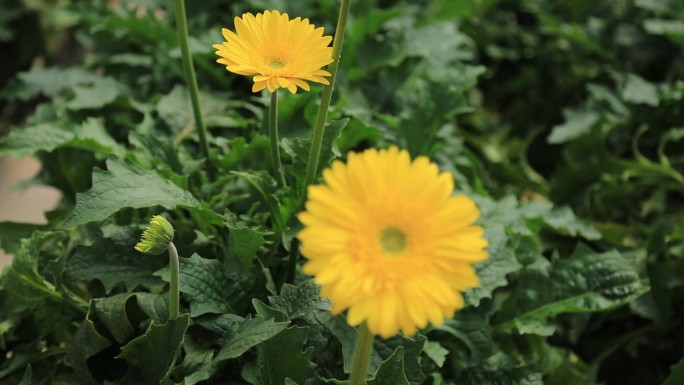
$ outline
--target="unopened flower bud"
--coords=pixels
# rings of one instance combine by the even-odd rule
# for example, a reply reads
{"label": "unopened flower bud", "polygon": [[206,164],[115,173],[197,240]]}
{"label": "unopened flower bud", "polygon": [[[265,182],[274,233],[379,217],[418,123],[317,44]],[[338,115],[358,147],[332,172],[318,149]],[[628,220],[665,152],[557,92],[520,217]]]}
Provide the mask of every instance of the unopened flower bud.
{"label": "unopened flower bud", "polygon": [[157,215],[152,217],[150,224],[144,231],[140,242],[135,247],[136,250],[146,254],[159,255],[167,251],[169,244],[173,241],[174,235],[174,228],[162,215]]}

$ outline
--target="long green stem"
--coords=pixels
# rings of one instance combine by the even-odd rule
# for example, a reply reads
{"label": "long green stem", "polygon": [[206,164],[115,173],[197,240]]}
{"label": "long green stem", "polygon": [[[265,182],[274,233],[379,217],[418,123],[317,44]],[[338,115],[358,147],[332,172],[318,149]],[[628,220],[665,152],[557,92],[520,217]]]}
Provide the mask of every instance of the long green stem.
{"label": "long green stem", "polygon": [[211,160],[207,141],[206,128],[204,124],[200,107],[198,85],[193,62],[190,54],[188,42],[188,31],[186,14],[184,0],[175,0],[175,13],[179,43],[182,55],[186,82],[189,88],[194,117],[200,141],[202,152],[205,158],[207,172],[211,179],[214,179],[215,175],[213,166]]}
{"label": "long green stem", "polygon": [[329,65],[327,70],[331,73],[330,84],[324,88],[318,112],[313,134],[305,179],[305,187],[311,184],[314,180],[320,155],[323,137],[328,112],[339,62],[340,56],[351,0],[342,0],[334,40],[332,58],[335,60]]}
{"label": "long green stem", "polygon": [[364,385],[370,360],[370,356],[372,349],[374,336],[370,332],[365,323],[363,323],[359,328],[358,334],[355,347],[353,359],[352,369],[350,374],[349,385]]}
{"label": "long green stem", "polygon": [[168,250],[169,254],[170,274],[170,286],[169,297],[170,301],[169,308],[169,319],[172,320],[176,319],[179,315],[179,258],[176,247],[173,243],[169,243]]}
{"label": "long green stem", "polygon": [[277,119],[278,121],[278,89],[277,89],[271,93],[271,103],[269,109],[269,134],[270,138],[271,160],[275,178],[280,182],[280,186],[286,186],[280,155],[279,145],[278,126]]}

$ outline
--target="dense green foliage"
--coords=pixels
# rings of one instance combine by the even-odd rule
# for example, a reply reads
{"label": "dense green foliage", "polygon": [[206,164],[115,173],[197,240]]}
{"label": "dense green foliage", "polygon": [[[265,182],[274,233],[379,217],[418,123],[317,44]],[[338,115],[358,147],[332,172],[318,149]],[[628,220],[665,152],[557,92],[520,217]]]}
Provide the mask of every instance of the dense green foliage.
{"label": "dense green foliage", "polygon": [[[395,144],[417,155],[427,155],[454,174],[458,191],[478,201],[491,257],[477,267],[483,285],[464,294],[468,306],[440,327],[429,327],[414,338],[375,339],[368,384],[494,385],[681,384],[684,377],[684,143],[684,4],[678,0],[619,0],[558,2],[538,0],[353,1],[321,162],[322,167],[352,151]],[[218,177],[212,181],[205,171],[186,90],[170,1],[64,2],[0,1],[0,52],[12,52],[12,60],[0,62],[2,129],[10,132],[0,141],[0,155],[39,156],[44,168],[34,182],[56,186],[65,196],[45,226],[0,222],[0,243],[16,257],[0,278],[0,384],[200,384],[306,385],[347,383],[356,333],[341,316],[333,317],[310,278],[298,271],[288,284],[288,255],[298,250],[292,241],[299,228],[294,214],[300,209],[311,130],[321,88],[280,99],[281,144],[289,189],[279,189],[269,172],[267,133],[263,130],[269,96],[250,93],[250,80],[228,73],[216,60],[211,44],[221,41],[220,27],[232,27],[232,16],[274,8],[308,18],[333,33],[339,4],[331,0],[188,1],[190,44],[199,78],[202,107]],[[143,255],[133,249],[150,217],[161,212],[174,224],[180,256],[181,318],[167,320],[169,270],[167,257]]]}

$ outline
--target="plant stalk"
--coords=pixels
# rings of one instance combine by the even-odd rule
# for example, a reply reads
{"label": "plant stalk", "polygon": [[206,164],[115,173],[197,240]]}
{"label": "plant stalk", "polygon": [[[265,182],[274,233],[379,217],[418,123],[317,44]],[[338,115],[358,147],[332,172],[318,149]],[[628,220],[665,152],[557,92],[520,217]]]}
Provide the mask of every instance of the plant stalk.
{"label": "plant stalk", "polygon": [[278,121],[278,89],[271,93],[271,102],[269,108],[269,135],[270,139],[271,161],[274,173],[274,176],[278,181],[281,187],[285,187],[286,186],[279,149]]}
{"label": "plant stalk", "polygon": [[288,267],[285,280],[285,283],[293,284],[295,279],[297,263],[299,247],[299,242],[298,238],[294,237],[290,244],[290,249],[288,263]]}
{"label": "plant stalk", "polygon": [[305,187],[313,183],[317,170],[328,111],[335,82],[341,51],[351,0],[342,0],[334,39],[332,56],[334,60],[327,68],[331,75],[329,85],[325,86],[321,99],[313,134],[305,179]]}
{"label": "plant stalk", "polygon": [[168,247],[170,270],[170,286],[169,297],[170,301],[169,308],[169,320],[175,320],[179,315],[179,257],[175,245],[171,242]]}
{"label": "plant stalk", "polygon": [[372,350],[374,337],[367,327],[366,323],[363,323],[359,328],[354,352],[352,368],[349,381],[349,385],[364,385],[366,378],[370,359],[370,355]]}
{"label": "plant stalk", "polygon": [[194,117],[200,141],[201,150],[205,158],[206,167],[209,177],[213,180],[215,176],[213,165],[211,161],[207,139],[206,128],[204,124],[199,101],[199,93],[197,80],[191,55],[189,50],[187,21],[184,0],[175,0],[175,12],[178,36],[179,44],[181,51],[186,83],[189,89]]}

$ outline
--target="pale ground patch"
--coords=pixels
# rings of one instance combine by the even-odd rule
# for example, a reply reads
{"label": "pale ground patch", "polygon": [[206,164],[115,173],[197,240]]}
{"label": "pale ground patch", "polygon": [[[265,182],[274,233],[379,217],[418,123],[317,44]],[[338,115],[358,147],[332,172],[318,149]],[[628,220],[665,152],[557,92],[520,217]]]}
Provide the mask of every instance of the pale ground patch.
{"label": "pale ground patch", "polygon": [[[9,157],[0,157],[0,222],[7,221],[33,223],[47,223],[44,212],[54,209],[61,198],[61,194],[57,189],[47,186],[34,186],[21,190],[15,188],[18,183],[30,179],[40,171],[40,161],[30,158],[15,160]],[[11,261],[11,257],[0,248],[0,266],[3,266]]]}

